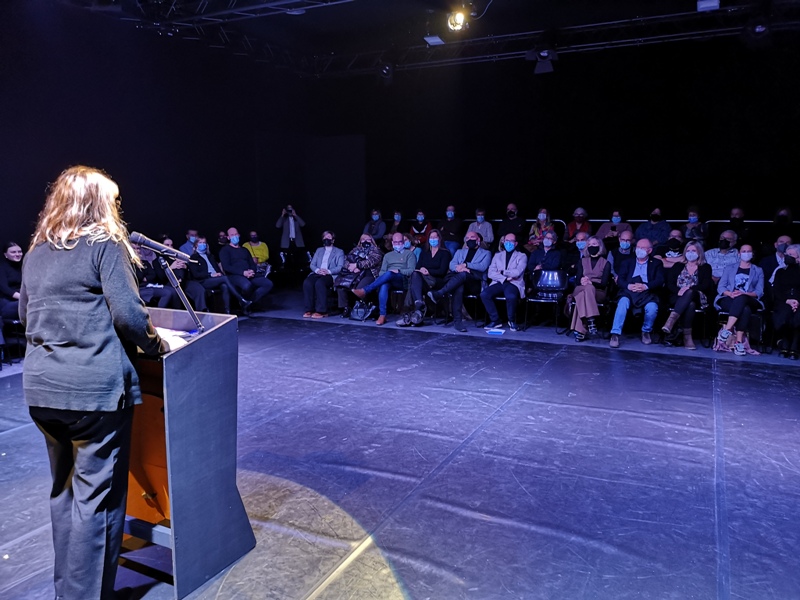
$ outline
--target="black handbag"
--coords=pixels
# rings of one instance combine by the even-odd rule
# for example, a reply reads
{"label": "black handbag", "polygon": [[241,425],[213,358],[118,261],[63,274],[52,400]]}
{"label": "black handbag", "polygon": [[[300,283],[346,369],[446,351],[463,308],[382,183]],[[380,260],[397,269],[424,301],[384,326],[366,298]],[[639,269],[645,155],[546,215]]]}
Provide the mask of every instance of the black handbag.
{"label": "black handbag", "polygon": [[351,310],[349,319],[357,321],[365,321],[373,314],[377,307],[373,303],[358,299]]}

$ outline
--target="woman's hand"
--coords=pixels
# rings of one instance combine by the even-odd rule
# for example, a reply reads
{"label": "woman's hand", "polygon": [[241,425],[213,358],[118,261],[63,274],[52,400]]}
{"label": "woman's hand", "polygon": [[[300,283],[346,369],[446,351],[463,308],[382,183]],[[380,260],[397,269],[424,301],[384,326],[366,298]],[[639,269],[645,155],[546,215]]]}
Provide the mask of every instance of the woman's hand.
{"label": "woman's hand", "polygon": [[787,299],[786,302],[791,308],[793,312],[796,312],[800,303],[798,300],[794,299]]}

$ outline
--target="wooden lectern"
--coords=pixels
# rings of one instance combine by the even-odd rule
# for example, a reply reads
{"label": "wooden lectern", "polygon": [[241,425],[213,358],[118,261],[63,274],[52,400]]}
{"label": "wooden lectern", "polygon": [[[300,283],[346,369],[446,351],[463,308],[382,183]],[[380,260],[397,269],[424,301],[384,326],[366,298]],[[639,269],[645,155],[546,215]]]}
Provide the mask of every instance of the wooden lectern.
{"label": "wooden lectern", "polygon": [[[237,317],[205,313],[198,316],[206,330],[192,338],[186,346],[157,359],[141,356],[137,365],[144,402],[135,408],[132,440],[126,525],[125,534],[171,549],[173,582],[176,600],[183,598],[255,547],[255,538],[236,485],[238,342]],[[180,331],[191,331],[196,327],[187,312],[174,310],[149,308],[154,325]]]}

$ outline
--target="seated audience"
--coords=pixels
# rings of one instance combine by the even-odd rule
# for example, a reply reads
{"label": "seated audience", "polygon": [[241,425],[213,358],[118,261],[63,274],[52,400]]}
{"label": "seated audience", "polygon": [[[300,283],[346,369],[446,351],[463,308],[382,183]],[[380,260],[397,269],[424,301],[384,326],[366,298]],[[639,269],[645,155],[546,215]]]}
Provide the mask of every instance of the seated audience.
{"label": "seated audience", "polygon": [[718,293],[714,304],[717,309],[728,313],[727,323],[721,328],[718,337],[719,344],[727,344],[735,329],[735,342],[733,347],[734,355],[743,356],[747,353],[744,340],[752,313],[763,308],[762,298],[764,290],[764,278],[763,271],[756,265],[752,263],[753,255],[752,246],[746,244],[741,246],[740,261],[738,265],[727,267],[723,273],[717,288]]}
{"label": "seated audience", "polygon": [[267,244],[259,239],[258,232],[254,230],[249,232],[249,240],[241,245],[243,246],[252,256],[256,264],[256,272],[269,273],[268,265],[269,255],[269,250]]}
{"label": "seated audience", "polygon": [[194,252],[194,246],[198,236],[198,230],[194,229],[188,229],[185,234],[186,238],[185,242],[181,245],[178,249],[185,254],[190,255]]}
{"label": "seated audience", "polygon": [[4,260],[0,260],[0,314],[2,318],[14,320],[19,319],[18,309],[22,277],[21,272],[23,253],[22,249],[16,242],[7,242],[3,248],[3,254]]}
{"label": "seated audience", "polygon": [[328,291],[332,289],[334,284],[334,275],[341,272],[345,259],[344,252],[339,248],[335,247],[335,234],[330,231],[325,231],[322,236],[323,246],[316,250],[310,264],[311,273],[305,278],[303,285],[305,311],[302,317],[320,319],[328,316],[327,302],[328,298]]}
{"label": "seated audience", "polygon": [[257,308],[273,287],[273,282],[265,276],[257,274],[255,261],[248,250],[240,246],[240,236],[238,231],[234,226],[226,230],[229,243],[220,250],[220,263],[230,283],[240,295],[251,302],[251,308]]}
{"label": "seated audience", "polygon": [[710,249],[705,252],[706,261],[712,267],[712,274],[715,284],[717,284],[725,269],[729,266],[737,265],[739,262],[739,254],[736,248],[738,239],[737,234],[731,230],[725,230],[720,235],[718,247]]}
{"label": "seated audience", "polygon": [[785,253],[788,246],[792,244],[792,238],[787,235],[780,235],[773,244],[774,252],[771,252],[762,258],[759,265],[763,272],[766,282],[770,284],[774,283],[774,278],[779,269],[785,268]]}
{"label": "seated audience", "polygon": [[[602,224],[595,235],[604,242],[604,246],[608,249],[616,247],[616,242],[623,231],[632,231],[631,225],[623,220],[620,210],[614,209],[611,214],[610,221]],[[610,246],[610,242],[614,242],[614,246]]]}
{"label": "seated audience", "polygon": [[565,243],[562,252],[562,263],[561,268],[566,271],[570,279],[574,279],[578,262],[587,255],[586,251],[589,234],[583,231],[578,231],[574,237],[572,243]]}
{"label": "seated audience", "polygon": [[516,239],[522,239],[526,225],[525,220],[519,216],[517,205],[513,203],[508,203],[506,211],[506,216],[500,223],[497,233],[497,238],[502,239],[507,233],[513,233]]}
{"label": "seated audience", "polygon": [[693,241],[704,244],[708,236],[708,224],[700,222],[700,217],[697,207],[692,206],[688,208],[687,223],[680,228],[683,238],[686,242]]}
{"label": "seated audience", "polygon": [[486,329],[498,329],[504,327],[495,304],[495,298],[502,296],[505,298],[508,328],[512,331],[517,331],[516,312],[520,299],[525,297],[525,285],[524,278],[527,262],[527,256],[522,252],[518,251],[516,238],[513,233],[507,233],[502,241],[503,249],[495,254],[491,262],[487,273],[489,285],[484,288],[480,296],[489,317]]}
{"label": "seated audience", "polygon": [[619,340],[629,309],[635,314],[644,312],[644,318],[641,333],[642,344],[652,344],[651,333],[657,316],[659,303],[659,294],[664,284],[664,270],[661,262],[651,256],[652,250],[652,244],[648,237],[644,237],[636,243],[635,259],[623,262],[618,268],[618,285],[619,289],[618,302],[611,331],[610,347],[618,348],[620,344]]}
{"label": "seated audience", "polygon": [[431,223],[425,217],[424,211],[419,210],[413,223],[408,233],[414,247],[420,247],[427,242],[428,235],[432,227]]}
{"label": "seated audience", "polygon": [[662,262],[665,269],[669,269],[676,264],[680,264],[684,263],[683,250],[684,241],[682,231],[675,229],[670,231],[669,236],[665,244],[660,244],[653,249],[653,256]]}
{"label": "seated audience", "polygon": [[567,224],[566,230],[564,236],[564,241],[569,242],[576,242],[576,235],[580,232],[586,233],[587,239],[591,232],[591,227],[586,210],[581,207],[577,207],[573,213],[573,220]]}
{"label": "seated audience", "polygon": [[[209,247],[205,236],[198,235],[195,245],[195,249],[191,256],[192,262],[188,265],[192,281],[199,284],[206,291],[219,289],[222,297],[224,312],[230,315],[230,294],[235,297],[245,313],[252,303],[241,296],[239,292],[231,283],[226,275],[222,271],[219,264],[215,258],[209,251]],[[198,310],[205,310],[197,306]]]}
{"label": "seated audience", "polygon": [[604,301],[611,282],[611,266],[606,257],[606,250],[602,241],[598,236],[592,236],[587,241],[587,256],[583,257],[577,264],[576,279],[577,284],[572,293],[574,304],[574,308],[570,327],[576,340],[583,341],[587,334],[597,335],[596,319],[599,315],[598,304]]}
{"label": "seated audience", "polygon": [[402,216],[401,211],[395,209],[393,216],[393,220],[383,237],[383,243],[385,251],[392,251],[392,238],[395,233],[399,232],[402,225]]}
{"label": "seated audience", "polygon": [[[486,211],[482,208],[478,208],[476,211],[476,218],[475,222],[471,223],[468,228],[468,232],[476,232],[480,234],[483,240],[483,248],[490,248],[494,240],[494,234],[492,226],[490,222],[486,220]],[[463,245],[460,241],[457,249],[461,248]]]}
{"label": "seated audience", "polygon": [[551,232],[555,233],[555,228],[551,220],[548,209],[543,207],[538,209],[537,219],[532,225],[528,234],[527,242],[524,247],[530,253],[532,253],[541,247],[542,242],[546,233]]}
{"label": "seated audience", "polygon": [[160,308],[180,308],[181,304],[177,293],[170,283],[154,252],[144,246],[137,244],[132,244],[142,264],[135,268],[139,286],[139,295],[146,304],[154,303]]}
{"label": "seated audience", "polygon": [[387,307],[390,290],[402,290],[407,289],[408,280],[416,266],[416,256],[413,250],[404,246],[404,237],[400,232],[393,234],[392,241],[393,251],[384,255],[378,278],[365,287],[352,290],[355,295],[362,298],[373,291],[379,290],[379,316],[375,324],[380,326],[386,323]]}
{"label": "seated audience", "polygon": [[350,314],[349,298],[351,290],[365,287],[377,279],[384,256],[373,237],[368,234],[362,234],[357,245],[345,256],[344,264],[341,271],[334,279],[334,285],[337,291],[337,302],[343,318],[348,318]]}
{"label": "seated audience", "polygon": [[556,248],[558,238],[555,230],[545,232],[542,242],[537,249],[533,251],[528,260],[526,268],[528,272],[532,274],[535,270],[558,270],[562,268],[562,252]]}
{"label": "seated audience", "polygon": [[445,219],[441,220],[439,224],[439,230],[441,234],[441,239],[444,246],[452,256],[461,246],[463,238],[462,227],[462,220],[456,217],[456,210],[454,205],[450,205],[446,207],[446,215]]}
{"label": "seated audience", "polygon": [[371,217],[364,227],[362,233],[371,236],[374,240],[382,239],[386,232],[386,224],[383,222],[381,213],[379,209],[373,208],[371,212]]}
{"label": "seated audience", "polygon": [[424,300],[428,291],[439,289],[444,285],[444,278],[448,271],[450,261],[452,257],[447,248],[442,247],[442,236],[438,229],[432,229],[429,234],[428,241],[420,256],[415,269],[410,276],[408,293],[406,297],[404,314],[397,324],[399,326],[420,325],[424,314],[425,304]]}
{"label": "seated audience", "polygon": [[612,275],[616,280],[618,273],[618,269],[625,260],[634,260],[635,254],[633,245],[635,244],[633,230],[625,230],[619,233],[619,243],[618,247],[611,250],[608,255],[608,259],[611,265]]}
{"label": "seated audience", "polygon": [[745,215],[744,210],[740,207],[732,207],[730,213],[729,229],[736,233],[740,244],[748,243],[755,248],[760,247],[760,243],[755,237],[750,226],[745,221]]}
{"label": "seated audience", "polygon": [[661,331],[670,336],[676,324],[680,321],[682,326],[684,347],[688,350],[697,349],[692,337],[692,328],[696,309],[705,310],[710,303],[716,292],[711,266],[706,262],[702,245],[698,242],[689,242],[686,246],[683,254],[685,262],[668,270],[666,278],[666,283],[670,296],[669,300],[671,308],[669,316]]}
{"label": "seated audience", "polygon": [[466,332],[462,319],[463,297],[465,290],[476,294],[480,292],[492,259],[491,252],[481,247],[482,240],[477,232],[471,231],[465,235],[465,247],[459,249],[450,261],[449,271],[445,279],[445,284],[441,289],[428,292],[428,296],[436,305],[442,300],[446,294],[452,294],[452,307],[455,331]]}
{"label": "seated audience", "polygon": [[800,304],[800,244],[792,244],[785,250],[784,257],[785,267],[777,270],[774,277],[773,290],[774,307],[773,312],[773,322],[777,344],[782,356],[795,360],[800,359],[800,312],[798,308]]}
{"label": "seated audience", "polygon": [[[164,258],[173,273],[185,295],[191,303],[195,310],[204,312],[208,310],[205,295],[205,290],[198,282],[191,279],[186,261],[177,258],[173,259]],[[169,248],[173,248],[174,244],[173,240],[165,234],[161,239],[161,243]],[[187,253],[191,256],[194,251]],[[197,241],[197,234],[193,238]]]}
{"label": "seated audience", "polygon": [[637,241],[645,238],[649,239],[653,247],[659,244],[665,243],[669,236],[671,228],[669,224],[662,219],[661,209],[657,207],[653,210],[649,216],[649,220],[642,223],[637,227],[635,234]]}

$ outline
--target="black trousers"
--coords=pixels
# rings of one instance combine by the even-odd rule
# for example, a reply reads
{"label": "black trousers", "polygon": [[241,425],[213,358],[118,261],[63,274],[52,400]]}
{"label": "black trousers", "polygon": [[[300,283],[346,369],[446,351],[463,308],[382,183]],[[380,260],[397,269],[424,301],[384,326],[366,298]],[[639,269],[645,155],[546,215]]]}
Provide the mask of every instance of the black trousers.
{"label": "black trousers", "polygon": [[459,273],[451,271],[445,278],[445,284],[438,292],[442,294],[452,293],[452,302],[453,318],[456,323],[461,322],[462,318],[463,298],[465,288],[479,294],[482,282],[482,276],[471,272],[461,272]]}
{"label": "black trousers", "polygon": [[698,291],[694,290],[690,290],[678,297],[672,310],[679,314],[683,329],[691,329],[695,316],[695,311],[701,304]]}
{"label": "black trousers", "polygon": [[327,299],[328,292],[333,286],[333,277],[330,275],[321,275],[314,273],[310,273],[306,278],[303,283],[304,302],[305,312],[315,312],[324,314],[328,312]]}
{"label": "black trousers", "polygon": [[754,297],[742,294],[734,298],[726,297],[720,298],[719,305],[723,311],[728,312],[729,316],[738,318],[735,326],[738,331],[747,331],[752,313],[760,308],[760,305]]}
{"label": "black trousers", "polygon": [[126,512],[131,431],[133,408],[107,412],[95,411],[74,411],[30,406],[30,415],[45,437],[52,475],[50,506],[55,554],[54,582],[57,600],[106,600],[114,597],[114,586]]}
{"label": "black trousers", "polygon": [[253,302],[255,306],[270,292],[273,286],[273,282],[266,277],[258,276],[249,279],[241,275],[226,275],[232,288],[236,290],[241,296]]}

